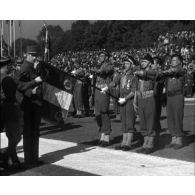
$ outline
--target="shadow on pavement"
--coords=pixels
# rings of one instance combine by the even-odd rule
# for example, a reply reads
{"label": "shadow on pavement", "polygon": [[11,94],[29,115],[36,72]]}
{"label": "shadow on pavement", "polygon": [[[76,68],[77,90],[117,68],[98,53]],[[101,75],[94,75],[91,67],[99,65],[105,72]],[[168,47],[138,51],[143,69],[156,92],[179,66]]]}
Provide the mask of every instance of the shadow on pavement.
{"label": "shadow on pavement", "polygon": [[[70,123],[62,125],[55,125],[47,127],[41,127],[40,130],[40,136],[44,135],[48,135],[49,134],[61,132],[68,131],[74,129],[82,127],[80,126],[82,125],[77,125]],[[47,132],[42,132],[45,131]]]}

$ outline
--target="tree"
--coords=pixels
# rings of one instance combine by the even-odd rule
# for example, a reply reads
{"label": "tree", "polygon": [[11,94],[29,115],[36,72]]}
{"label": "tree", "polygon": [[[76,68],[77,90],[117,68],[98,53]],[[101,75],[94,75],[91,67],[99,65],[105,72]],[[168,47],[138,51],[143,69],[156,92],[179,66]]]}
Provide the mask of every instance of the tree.
{"label": "tree", "polygon": [[[49,33],[50,47],[50,57],[51,57],[61,52],[62,51],[64,46],[62,41],[65,33],[62,28],[58,25],[57,26],[49,25],[47,28]],[[43,28],[42,29],[38,35],[37,38],[38,44],[39,42],[39,47],[41,51],[41,52],[43,56],[45,45],[45,38],[46,30],[47,29]]]}
{"label": "tree", "polygon": [[[25,53],[27,48],[27,46],[34,45],[38,47],[38,42],[36,41],[35,40],[22,38],[23,39],[19,38],[18,39],[17,38],[15,42],[16,52],[16,56],[18,56],[23,57],[23,53]],[[12,44],[12,51],[13,49],[13,42]],[[21,42],[22,44],[22,49],[21,46]],[[38,49],[39,51],[39,48]]]}

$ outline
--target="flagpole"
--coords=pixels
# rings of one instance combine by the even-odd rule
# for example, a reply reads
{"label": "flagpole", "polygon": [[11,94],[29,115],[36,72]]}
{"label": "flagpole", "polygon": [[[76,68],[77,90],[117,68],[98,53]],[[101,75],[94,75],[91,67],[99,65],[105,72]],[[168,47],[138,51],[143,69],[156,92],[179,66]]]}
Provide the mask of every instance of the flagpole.
{"label": "flagpole", "polygon": [[[8,36],[8,42],[7,46],[8,50],[8,55],[10,55],[10,36]],[[10,26],[9,25],[10,21],[8,20],[7,19],[6,24],[8,24],[8,34],[9,32]]]}
{"label": "flagpole", "polygon": [[1,22],[1,58],[3,55],[3,19]]}
{"label": "flagpole", "polygon": [[10,29],[10,43],[9,41],[10,45],[10,50],[9,53],[10,51],[9,55],[11,55],[12,41],[12,23],[11,25],[12,21],[10,19],[10,26],[9,24],[10,28],[9,31]]}
{"label": "flagpole", "polygon": [[22,47],[23,47],[22,42],[22,23],[20,19],[19,21],[20,35],[20,51],[21,57],[20,55],[21,59],[23,58],[23,54]]}
{"label": "flagpole", "polygon": [[13,37],[14,51],[14,60],[15,58],[16,51],[15,48],[16,50],[15,45],[15,21],[13,19]]}

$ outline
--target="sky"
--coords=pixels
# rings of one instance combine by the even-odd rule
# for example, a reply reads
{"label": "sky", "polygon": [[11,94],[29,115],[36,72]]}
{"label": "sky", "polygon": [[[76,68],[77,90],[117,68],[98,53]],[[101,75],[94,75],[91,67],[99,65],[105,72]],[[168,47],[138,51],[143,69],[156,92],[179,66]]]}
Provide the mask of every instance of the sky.
{"label": "sky", "polygon": [[[44,22],[48,25],[60,25],[64,31],[68,30],[70,29],[72,24],[75,21],[73,20],[43,20],[45,21],[39,20],[21,20],[22,28],[22,37],[25,38],[32,39],[36,40],[36,38],[43,26]],[[4,37],[7,43],[9,32],[8,24],[7,26],[4,20]],[[16,39],[19,38],[20,34],[19,25],[18,26],[19,22],[18,20],[15,21],[16,29]]]}

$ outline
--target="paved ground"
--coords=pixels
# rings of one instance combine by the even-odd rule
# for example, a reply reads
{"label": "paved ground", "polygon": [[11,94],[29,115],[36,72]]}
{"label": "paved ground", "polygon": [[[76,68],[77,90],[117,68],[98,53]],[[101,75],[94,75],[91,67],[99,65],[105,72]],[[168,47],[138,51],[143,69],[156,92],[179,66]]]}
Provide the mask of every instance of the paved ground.
{"label": "paved ground", "polygon": [[[150,155],[145,155],[134,153],[141,146],[139,133],[137,133],[134,142],[135,149],[128,152],[116,151],[112,148],[119,144],[121,138],[120,127],[120,120],[118,115],[116,119],[112,117],[112,131],[113,129],[111,145],[107,149],[100,148],[96,146],[99,136],[94,118],[92,117],[77,119],[69,117],[66,125],[51,125],[44,121],[42,123],[41,128],[40,151],[40,158],[45,164],[42,165],[29,170],[25,170],[15,173],[5,173],[3,174],[20,175],[194,175],[195,143],[195,123],[194,119],[195,113],[193,101],[186,102],[184,122],[185,140],[185,147],[179,150],[169,149],[165,149],[164,147],[170,140],[170,136],[167,129],[166,118],[166,110],[163,109],[161,120],[162,130],[159,137],[157,150]],[[22,145],[21,147],[21,143],[17,150],[22,161],[23,158]],[[6,147],[6,139],[4,135],[2,135],[2,146]],[[138,132],[140,126],[136,125]]]}

